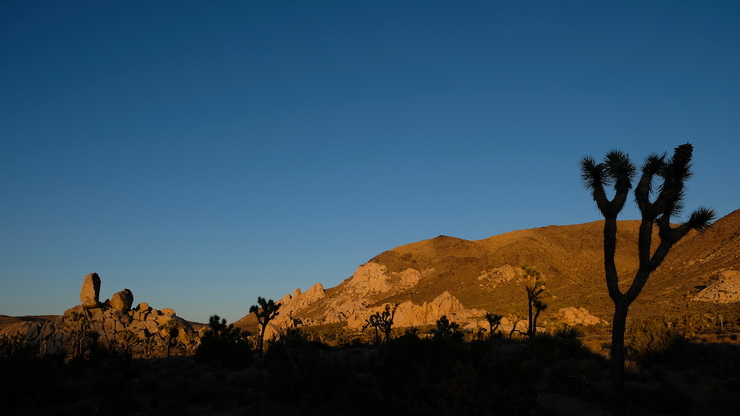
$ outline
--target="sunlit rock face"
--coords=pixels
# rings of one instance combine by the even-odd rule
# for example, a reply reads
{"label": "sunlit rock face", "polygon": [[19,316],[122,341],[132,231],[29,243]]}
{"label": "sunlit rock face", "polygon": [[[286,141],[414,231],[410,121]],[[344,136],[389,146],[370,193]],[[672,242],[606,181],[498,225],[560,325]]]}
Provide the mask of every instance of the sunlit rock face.
{"label": "sunlit rock face", "polygon": [[558,314],[560,321],[572,326],[581,325],[594,325],[605,322],[599,318],[590,314],[588,310],[584,308],[575,308],[577,307],[569,307],[559,309]]}
{"label": "sunlit rock face", "polygon": [[43,353],[55,353],[78,354],[96,344],[101,348],[122,347],[130,351],[136,356],[152,356],[152,346],[173,335],[179,343],[193,347],[198,344],[198,336],[190,323],[181,318],[171,308],[155,309],[145,303],[141,303],[135,308],[131,308],[134,297],[132,292],[128,289],[115,293],[107,303],[99,303],[101,280],[97,273],[92,273],[85,276],[80,298],[83,303],[65,311],[58,322],[30,323],[23,334],[29,342],[41,344]]}
{"label": "sunlit rock face", "polygon": [[99,297],[101,282],[99,275],[96,273],[90,273],[84,278],[80,294],[81,305],[86,308],[96,308],[100,306]]}
{"label": "sunlit rock face", "polygon": [[388,271],[385,265],[374,262],[369,262],[359,266],[347,284],[346,290],[351,291],[357,294],[366,296],[380,293],[395,292],[407,289],[414,286],[421,280],[422,274],[416,269],[408,268],[398,273],[392,273]]}
{"label": "sunlit rock face", "polygon": [[727,270],[720,273],[719,280],[700,291],[694,300],[700,301],[720,303],[731,303],[740,301],[740,271],[736,270]]}
{"label": "sunlit rock face", "polygon": [[110,302],[111,307],[116,310],[125,312],[130,310],[132,306],[134,299],[132,292],[128,289],[124,289],[124,290],[116,293],[111,297]]}

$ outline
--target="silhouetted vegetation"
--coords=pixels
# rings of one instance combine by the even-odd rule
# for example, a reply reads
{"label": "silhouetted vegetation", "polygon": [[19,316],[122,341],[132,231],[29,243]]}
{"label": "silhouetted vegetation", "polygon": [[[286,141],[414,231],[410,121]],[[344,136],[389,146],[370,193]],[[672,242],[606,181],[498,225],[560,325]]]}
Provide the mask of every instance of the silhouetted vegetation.
{"label": "silhouetted vegetation", "polygon": [[387,343],[390,338],[393,324],[393,319],[395,315],[396,305],[387,304],[382,312],[377,312],[369,317],[362,329],[363,331],[369,328],[373,328],[374,332],[374,341],[376,344],[382,342]]}
{"label": "silhouetted vegetation", "polygon": [[258,297],[258,304],[250,307],[249,312],[256,315],[260,328],[257,345],[257,349],[261,356],[264,351],[264,339],[267,326],[271,320],[279,314],[279,310],[280,304],[276,304],[272,299],[268,301],[261,297]]}
{"label": "silhouetted vegetation", "polygon": [[[627,292],[622,292],[619,287],[619,278],[615,261],[617,224],[617,216],[621,212],[633,186],[632,181],[636,174],[636,167],[625,153],[615,150],[608,152],[600,164],[590,157],[584,157],[580,164],[583,181],[605,219],[604,228],[604,264],[608,292],[615,305],[612,334],[611,353],[614,389],[615,414],[625,414],[625,365],[626,351],[624,342],[627,317],[630,306],[640,294],[650,275],[663,261],[672,247],[691,230],[702,231],[709,227],[715,216],[715,211],[703,207],[692,212],[687,221],[676,227],[671,226],[671,219],[679,215],[682,209],[686,190],[685,183],[692,176],[691,165],[693,146],[688,143],[675,147],[673,156],[668,160],[666,153],[649,155],[642,166],[640,178],[634,191],[635,200],[642,216],[638,242],[639,267]],[[652,240],[655,226],[657,226],[660,241],[656,249],[652,251]],[[613,185],[614,195],[610,200],[604,189]]]}
{"label": "silhouetted vegetation", "polygon": [[498,329],[504,316],[500,315],[491,313],[487,313],[485,317],[489,325],[489,337],[494,337],[495,333]]}
{"label": "silhouetted vegetation", "polygon": [[541,276],[541,274],[538,270],[525,266],[521,266],[524,274],[525,289],[527,293],[528,307],[528,327],[527,334],[530,338],[533,337],[536,331],[537,320],[541,312],[545,310],[548,306],[542,300],[545,290],[545,283]]}
{"label": "silhouetted vegetation", "polygon": [[213,366],[220,369],[238,369],[246,367],[250,363],[252,356],[252,351],[250,343],[247,338],[250,334],[239,329],[232,325],[227,325],[225,319],[221,319],[217,314],[209,318],[209,329],[205,332],[201,338],[201,342],[195,353],[195,358],[199,361]]}
{"label": "silhouetted vegetation", "polygon": [[[39,345],[29,345],[22,336],[0,337],[0,390],[5,394],[3,414],[115,415],[280,414],[324,415],[328,414],[524,415],[595,414],[605,412],[611,401],[609,361],[585,348],[581,332],[567,326],[515,340],[497,336],[478,341],[445,315],[430,329],[409,328],[396,332],[377,348],[358,341],[344,325],[289,328],[282,337],[267,341],[262,359],[247,334],[213,315],[195,356],[173,356],[169,358],[135,359],[121,347],[106,349],[93,344],[86,353],[65,361],[64,356],[40,355]],[[674,324],[660,321],[637,321],[629,323],[628,409],[633,413],[702,414],[733,414],[740,402],[736,394],[740,369],[740,345],[733,343],[696,343],[683,339]],[[719,325],[709,328],[720,336]],[[731,321],[736,316],[725,312]]]}

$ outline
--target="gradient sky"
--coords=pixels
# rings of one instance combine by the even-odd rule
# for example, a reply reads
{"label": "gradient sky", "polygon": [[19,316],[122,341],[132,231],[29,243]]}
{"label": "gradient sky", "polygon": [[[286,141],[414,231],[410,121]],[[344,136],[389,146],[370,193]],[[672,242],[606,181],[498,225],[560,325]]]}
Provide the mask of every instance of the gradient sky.
{"label": "gradient sky", "polygon": [[[601,218],[579,178],[578,161],[584,154],[600,158],[611,148],[623,149],[639,164],[648,153],[669,151],[687,141],[695,145],[695,175],[689,183],[687,210],[706,204],[723,216],[740,207],[740,4],[728,1],[706,2],[348,1],[99,1],[0,1],[0,315],[58,314],[79,303],[79,288],[86,273],[99,272],[102,280],[101,301],[124,288],[156,308],[171,307],[186,319],[204,322],[215,313],[232,322],[245,315],[258,296],[277,299],[299,287],[305,290],[318,281],[330,288],[352,275],[357,266],[390,248],[442,235],[475,240],[519,229],[590,222]],[[621,218],[637,218],[632,204]]]}

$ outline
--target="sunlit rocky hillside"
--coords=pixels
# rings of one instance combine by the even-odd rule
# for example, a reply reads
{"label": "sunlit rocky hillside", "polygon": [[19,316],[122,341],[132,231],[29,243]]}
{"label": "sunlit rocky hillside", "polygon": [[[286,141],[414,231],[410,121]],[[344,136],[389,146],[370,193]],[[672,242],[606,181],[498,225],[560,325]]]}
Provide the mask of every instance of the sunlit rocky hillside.
{"label": "sunlit rocky hillside", "polygon": [[[543,322],[562,321],[573,323],[609,322],[613,305],[606,292],[603,269],[602,233],[603,221],[577,225],[554,226],[515,231],[475,241],[443,236],[394,248],[376,256],[357,268],[354,274],[336,287],[325,289],[319,282],[303,293],[299,288],[281,299],[281,313],[274,323],[280,327],[346,322],[349,327],[360,328],[371,314],[383,309],[385,304],[396,305],[395,326],[411,326],[433,324],[444,313],[470,329],[479,324],[487,311],[512,318],[526,316],[526,297],[520,266],[525,265],[538,269],[546,280],[548,310],[542,315]],[[692,233],[677,244],[663,264],[651,277],[642,294],[632,307],[633,317],[675,316],[690,302],[734,303],[740,299],[740,209],[720,219],[706,233]],[[637,247],[638,221],[620,221],[619,226],[617,264],[625,290],[637,268]],[[247,315],[236,324],[248,328],[256,324],[254,315]]]}

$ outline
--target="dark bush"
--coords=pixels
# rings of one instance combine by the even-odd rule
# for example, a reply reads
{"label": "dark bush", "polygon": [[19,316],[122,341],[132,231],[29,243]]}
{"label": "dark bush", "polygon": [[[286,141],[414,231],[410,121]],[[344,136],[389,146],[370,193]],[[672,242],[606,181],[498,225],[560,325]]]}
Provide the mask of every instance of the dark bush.
{"label": "dark bush", "polygon": [[632,324],[628,330],[627,338],[628,342],[627,349],[628,355],[631,359],[640,363],[649,363],[653,362],[666,363],[679,361],[686,355],[688,344],[686,340],[680,332],[674,328],[668,326],[663,322],[652,320],[646,321],[639,321]]}
{"label": "dark bush", "polygon": [[216,314],[209,319],[209,330],[205,332],[201,339],[201,343],[197,349],[195,355],[197,361],[208,364],[216,368],[234,370],[244,368],[250,364],[252,359],[252,351],[251,346],[247,338],[249,333],[233,326],[233,324],[227,326],[225,319],[219,321],[219,317]]}

